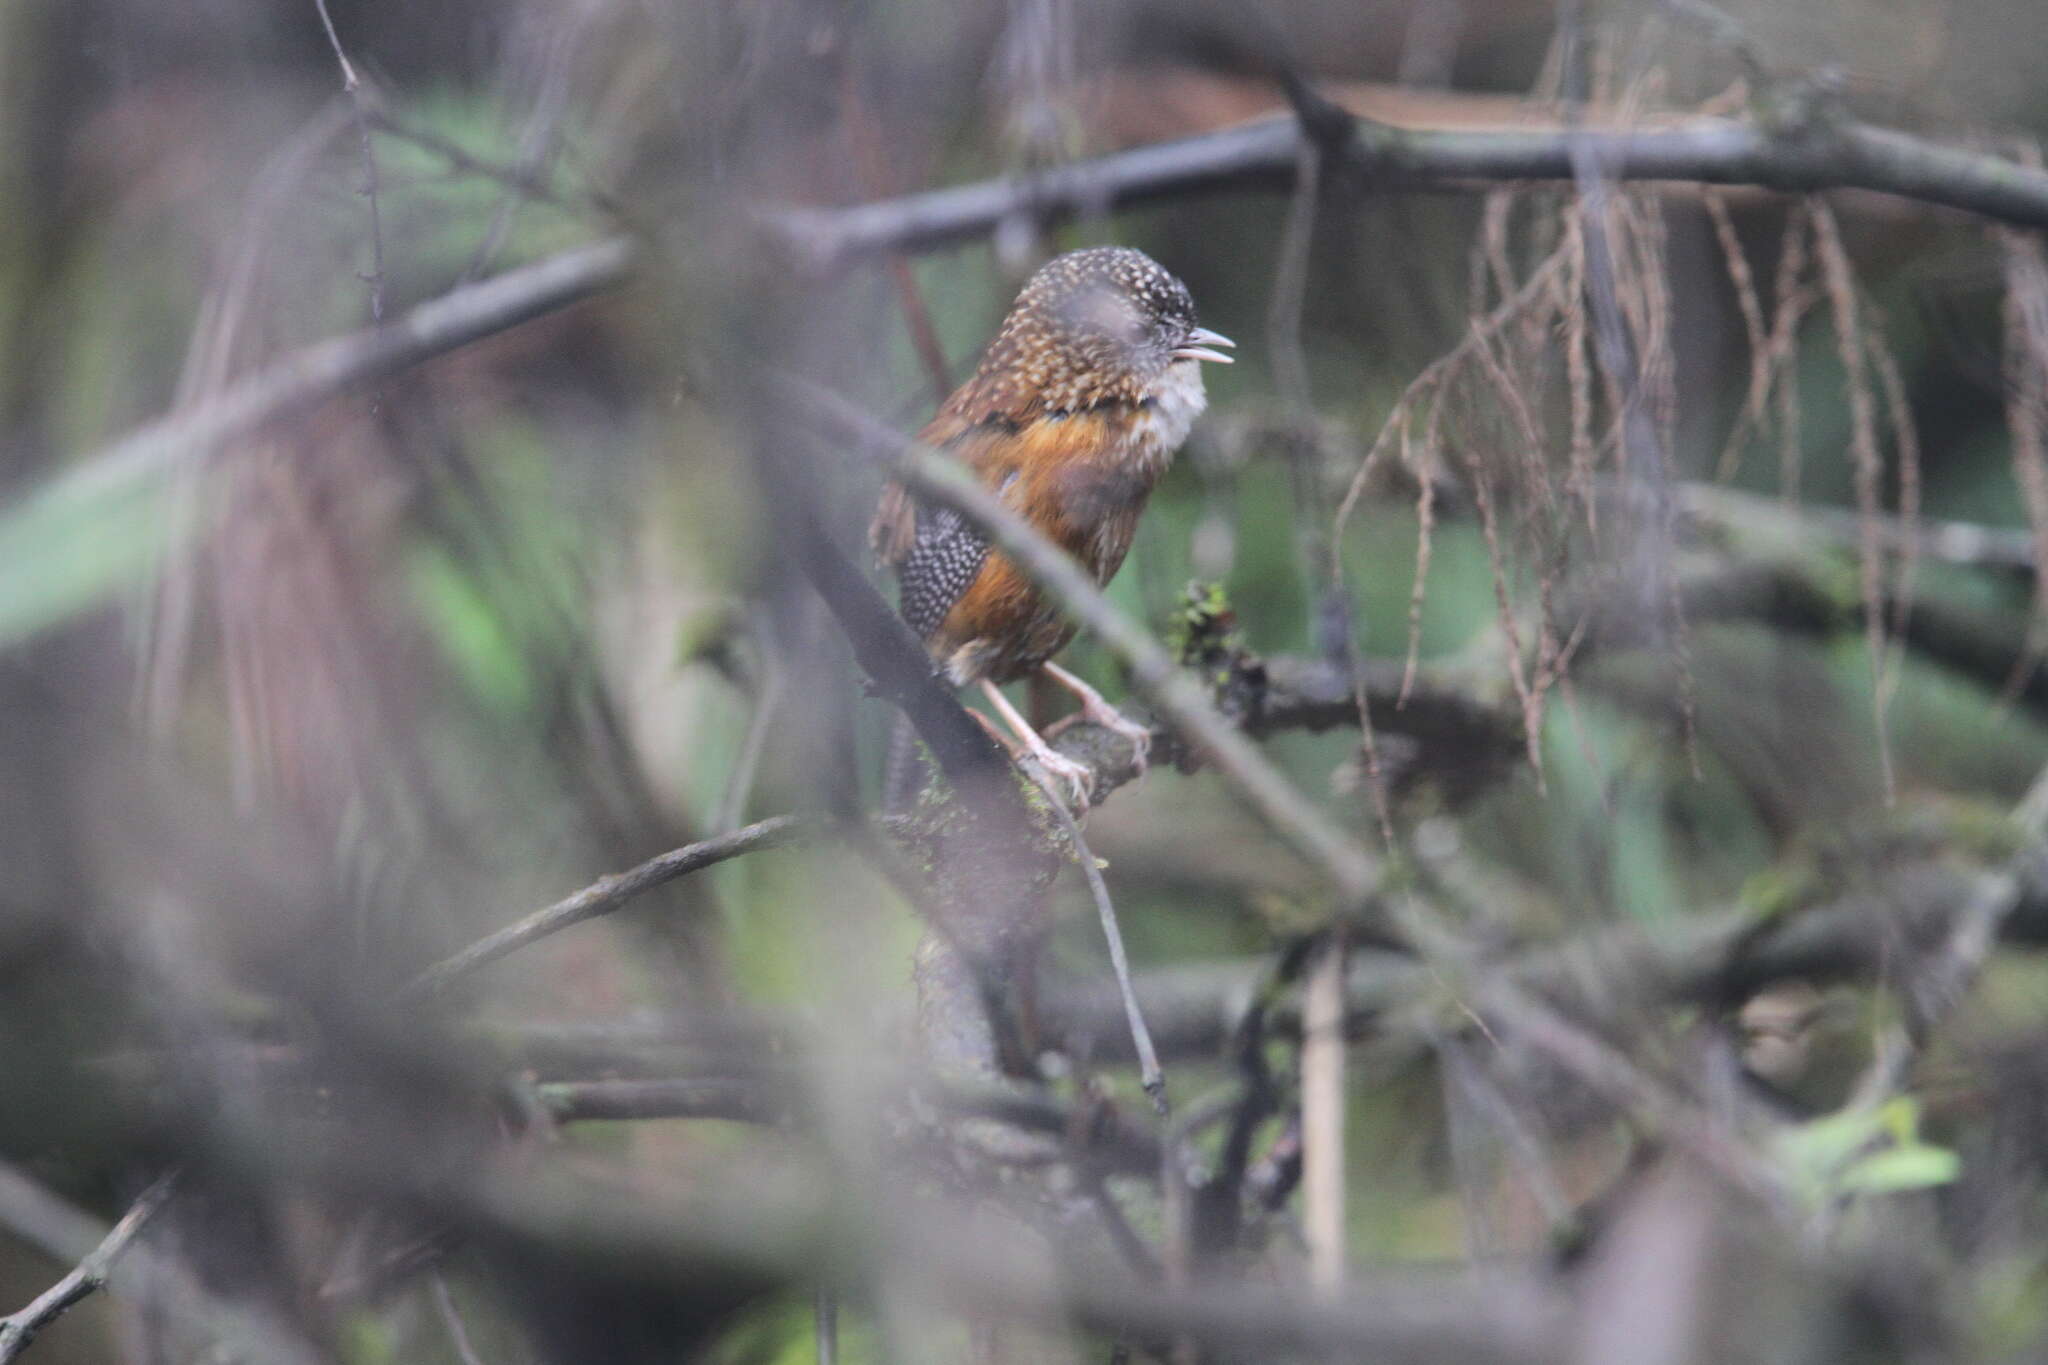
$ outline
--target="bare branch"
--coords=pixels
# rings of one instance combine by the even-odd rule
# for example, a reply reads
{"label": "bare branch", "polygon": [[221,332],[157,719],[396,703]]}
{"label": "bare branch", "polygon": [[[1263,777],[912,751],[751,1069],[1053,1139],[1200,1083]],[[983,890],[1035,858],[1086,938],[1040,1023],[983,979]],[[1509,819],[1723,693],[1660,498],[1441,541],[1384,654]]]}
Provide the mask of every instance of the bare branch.
{"label": "bare branch", "polygon": [[1913,1063],[1935,1031],[1967,994],[2021,902],[2032,878],[2040,875],[2044,840],[2048,840],[2048,769],[2038,774],[2014,812],[2012,819],[2026,846],[2003,866],[1979,876],[1967,901],[1947,926],[1930,961],[1904,981],[1905,1017],[1877,1040],[1876,1059],[1859,1087],[1853,1102],[1872,1106],[1905,1088]]}
{"label": "bare branch", "polygon": [[51,1323],[80,1302],[104,1287],[113,1264],[175,1189],[175,1175],[165,1175],[151,1185],[97,1245],[69,1273],[23,1309],[0,1320],[0,1362],[12,1361]]}
{"label": "bare branch", "polygon": [[367,106],[359,76],[346,54],[328,8],[327,0],[315,0],[320,20],[341,72],[343,89],[351,104],[358,135],[364,178],[360,191],[367,199],[372,252],[372,268],[365,280],[370,290],[370,312],[373,325],[383,321],[385,277],[378,174]]}
{"label": "bare branch", "polygon": [[[1696,912],[1660,931],[1625,922],[1531,949],[1501,964],[1498,970],[1557,1011],[1615,1008],[1618,996],[1668,1002],[1726,1003],[1774,980],[1798,977],[1820,982],[1869,978],[1896,967],[1897,942],[1950,942],[1959,922],[1980,916],[1998,940],[2032,946],[2048,945],[2048,876],[2039,860],[2048,849],[2038,841],[2006,866],[2018,875],[2017,894],[2009,904],[1984,894],[2000,887],[1952,870],[1933,869],[1917,879],[1904,910],[1868,893],[1855,893],[1770,919],[1743,905]],[[1262,957],[1146,971],[1135,978],[1138,995],[1164,1057],[1213,1056],[1225,1045],[1235,1021],[1252,1003],[1270,966]],[[1347,1016],[1354,1028],[1390,1017],[1424,990],[1440,989],[1426,966],[1404,953],[1355,948],[1346,978]],[[1110,982],[1057,982],[1046,990],[1041,1009],[1048,1037],[1086,1040],[1101,1055],[1117,1051],[1122,1031],[1121,1005]],[[1282,1011],[1274,1024],[1280,1032],[1299,1032],[1301,1020]]]}
{"label": "bare branch", "polygon": [[754,1077],[696,1077],[649,1080],[603,1080],[542,1082],[534,1090],[548,1117],[558,1123],[631,1119],[718,1119],[758,1123],[775,1123],[790,1107],[785,1088]]}
{"label": "bare branch", "polygon": [[[1574,143],[1615,181],[1659,180],[1759,186],[1791,193],[1854,188],[1883,192],[2016,225],[2048,227],[2048,173],[2009,160],[1839,118],[1771,128],[1752,122],[1710,118],[1645,129],[1543,127],[1478,130],[1407,129],[1359,118],[1349,146],[1350,165],[1382,188],[1468,190],[1475,182],[1572,181]],[[1132,149],[1025,177],[1004,177],[847,208],[763,212],[762,223],[808,267],[825,271],[884,250],[927,250],[982,236],[1018,216],[1050,221],[1186,195],[1230,190],[1278,193],[1292,190],[1305,139],[1292,115]]]}
{"label": "bare branch", "polygon": [[[161,1305],[178,1321],[218,1344],[221,1358],[275,1361],[288,1365],[311,1365],[319,1356],[291,1324],[271,1310],[218,1297],[174,1259],[156,1252],[147,1242],[137,1243],[130,1231],[126,1260],[147,1265],[148,1275],[139,1277],[152,1303]],[[54,1257],[86,1263],[115,1231],[5,1164],[0,1162],[0,1225]]]}
{"label": "bare branch", "polygon": [[491,179],[530,198],[566,210],[593,209],[614,220],[620,216],[620,207],[612,197],[598,190],[583,188],[573,196],[557,190],[543,174],[474,153],[446,136],[408,120],[377,99],[374,90],[366,92],[371,100],[368,116],[375,130],[412,144],[442,159],[455,171]]}
{"label": "bare branch", "polygon": [[[1714,483],[1681,483],[1675,493],[1683,516],[1698,524],[1726,529],[1738,526],[1797,536],[1803,544],[1820,538],[1839,549],[1854,551],[1865,524],[1862,516],[1847,509],[1809,504],[1790,507],[1780,501]],[[1918,556],[1944,563],[2032,575],[2036,567],[2032,539],[2029,532],[1952,520],[1911,520],[1880,515],[1870,521],[1884,553],[1903,556],[1917,547]]]}
{"label": "bare branch", "polygon": [[[179,465],[204,458],[224,444],[366,384],[564,307],[619,284],[633,263],[634,249],[626,239],[613,237],[446,293],[385,325],[336,337],[303,349],[187,408],[176,410],[94,454],[0,515],[0,563],[19,564],[51,517],[138,492]],[[43,623],[39,594],[25,586],[0,589],[0,626]]]}
{"label": "bare branch", "polygon": [[1168,1113],[1164,1075],[1151,1037],[1131,984],[1128,960],[1115,909],[1101,870],[1081,831],[1079,823],[1060,798],[1049,778],[1040,782],[1071,844],[1098,912],[1114,974],[1122,994],[1134,1052],[1138,1059],[1142,1086],[1161,1115]]}
{"label": "bare branch", "polygon": [[437,1266],[430,1274],[430,1282],[435,1304],[461,1365],[483,1365],[447,1284],[445,1277]]}
{"label": "bare branch", "polygon": [[[730,833],[662,853],[626,871],[608,876],[479,940],[418,975],[403,989],[406,996],[432,996],[491,962],[584,921],[613,913],[633,898],[686,874],[753,851],[785,846],[828,831],[824,820],[783,814],[737,829]],[[1357,723],[1354,682],[1332,663],[1280,657],[1258,661],[1256,688],[1240,700],[1250,703],[1242,728],[1256,738],[1299,728],[1318,731]],[[1514,744],[1505,714],[1450,684],[1429,680],[1392,722],[1394,730],[1418,737],[1451,767],[1480,764]],[[1090,767],[1099,799],[1136,776],[1128,739],[1084,721],[1063,728],[1054,742],[1059,752]],[[1401,684],[1395,666],[1366,669],[1361,682],[1380,705],[1388,705]],[[902,825],[903,817],[889,817],[883,825]],[[1112,937],[1112,957],[1120,955],[1120,944]],[[1104,929],[1113,934],[1113,909]]]}
{"label": "bare branch", "polygon": [[636,895],[692,872],[756,850],[786,844],[815,828],[814,823],[792,814],[765,819],[727,834],[666,852],[624,872],[603,877],[591,885],[484,938],[419,974],[403,990],[407,998],[432,996],[486,964],[570,926],[612,912]]}

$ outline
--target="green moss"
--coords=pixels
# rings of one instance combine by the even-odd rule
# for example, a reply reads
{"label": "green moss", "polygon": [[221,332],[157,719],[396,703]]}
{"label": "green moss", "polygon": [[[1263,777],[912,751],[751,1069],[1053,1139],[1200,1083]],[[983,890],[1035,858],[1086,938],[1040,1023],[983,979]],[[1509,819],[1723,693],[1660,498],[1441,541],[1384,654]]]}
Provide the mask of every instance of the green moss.
{"label": "green moss", "polygon": [[1189,582],[1169,619],[1167,634],[1169,648],[1183,665],[1213,676],[1217,686],[1228,679],[1227,659],[1243,648],[1235,613],[1221,583]]}

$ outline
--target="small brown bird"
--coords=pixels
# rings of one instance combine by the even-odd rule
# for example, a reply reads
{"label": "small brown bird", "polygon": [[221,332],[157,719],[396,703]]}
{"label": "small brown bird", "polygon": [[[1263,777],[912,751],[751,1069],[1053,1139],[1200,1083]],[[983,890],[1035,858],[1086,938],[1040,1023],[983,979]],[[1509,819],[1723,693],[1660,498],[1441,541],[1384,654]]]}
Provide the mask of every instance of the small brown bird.
{"label": "small brown bird", "polygon": [[[1106,246],[1067,253],[1040,267],[1023,289],[970,379],[948,398],[918,440],[959,458],[995,494],[1107,584],[1126,556],[1146,500],[1206,404],[1199,362],[1230,363],[1230,340],[1196,325],[1192,299],[1182,282],[1139,250]],[[1039,669],[1080,698],[1085,718],[1133,738],[1142,764],[1149,732],[1124,718],[1083,680],[1050,661],[1076,629],[978,530],[948,508],[919,505],[900,484],[886,487],[869,534],[877,555],[900,578],[900,610],[955,687],[976,682],[1031,756],[1072,789],[1082,809],[1090,796],[1088,771],[1051,750],[998,689]]]}

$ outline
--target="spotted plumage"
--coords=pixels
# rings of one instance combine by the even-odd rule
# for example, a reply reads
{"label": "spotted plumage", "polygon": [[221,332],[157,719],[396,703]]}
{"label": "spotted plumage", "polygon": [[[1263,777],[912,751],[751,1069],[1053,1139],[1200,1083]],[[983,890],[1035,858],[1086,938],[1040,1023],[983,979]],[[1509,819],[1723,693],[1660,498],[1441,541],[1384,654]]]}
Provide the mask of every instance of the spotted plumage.
{"label": "spotted plumage", "polygon": [[932,635],[981,570],[990,546],[986,538],[949,507],[919,509],[913,544],[899,567],[901,614],[922,640]]}
{"label": "spotted plumage", "polygon": [[[971,378],[945,402],[919,439],[960,459],[990,488],[1107,583],[1125,557],[1146,499],[1206,402],[1198,362],[1229,359],[1206,347],[1227,342],[1196,327],[1193,302],[1181,281],[1139,251],[1110,247],[1070,252],[1044,265],[1024,287]],[[920,508],[900,486],[890,485],[870,533],[879,556],[900,577],[902,613],[956,685],[987,679],[1006,681],[1035,670],[1068,642],[1074,630],[1024,576],[964,521],[946,509]]]}

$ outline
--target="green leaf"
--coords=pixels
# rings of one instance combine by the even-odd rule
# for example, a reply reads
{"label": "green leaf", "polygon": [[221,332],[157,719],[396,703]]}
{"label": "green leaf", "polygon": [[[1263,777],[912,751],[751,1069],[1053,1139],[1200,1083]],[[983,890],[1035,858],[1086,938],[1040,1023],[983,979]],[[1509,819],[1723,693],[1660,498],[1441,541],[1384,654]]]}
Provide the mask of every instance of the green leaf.
{"label": "green leaf", "polygon": [[1878,1115],[1893,1142],[1903,1148],[1917,1144],[1919,1109],[1918,1103],[1911,1096],[1901,1095],[1892,1098],[1879,1108]]}
{"label": "green leaf", "polygon": [[1960,1173],[1960,1157],[1950,1150],[1923,1143],[1880,1151],[1854,1162],[1838,1176],[1837,1186],[1843,1193],[1890,1194],[1930,1188],[1953,1182]]}
{"label": "green leaf", "polygon": [[531,703],[535,688],[531,672],[505,621],[469,574],[448,555],[425,549],[412,560],[410,578],[418,607],[446,657],[471,689],[481,699],[514,714]]}
{"label": "green leaf", "polygon": [[1856,1110],[1827,1116],[1790,1129],[1781,1135],[1777,1145],[1782,1158],[1798,1175],[1825,1181],[1841,1169],[1860,1150],[1879,1138],[1885,1129],[1879,1112]]}
{"label": "green leaf", "polygon": [[77,492],[66,485],[41,493],[0,518],[0,646],[11,645],[74,616],[102,607],[122,592],[145,582],[154,572],[171,536],[154,483],[146,489]]}

